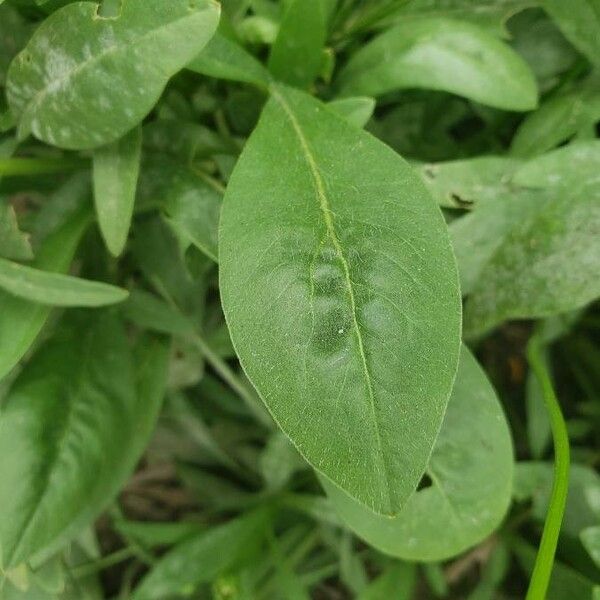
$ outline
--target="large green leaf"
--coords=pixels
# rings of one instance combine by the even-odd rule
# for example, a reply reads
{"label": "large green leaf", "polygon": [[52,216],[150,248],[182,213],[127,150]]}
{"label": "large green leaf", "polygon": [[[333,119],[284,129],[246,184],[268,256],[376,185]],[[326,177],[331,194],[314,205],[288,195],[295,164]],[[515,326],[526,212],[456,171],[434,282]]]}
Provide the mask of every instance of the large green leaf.
{"label": "large green leaf", "polygon": [[9,5],[5,5],[0,8],[0,85],[4,85],[10,61],[25,44],[31,30],[30,27],[16,9]]}
{"label": "large green leaf", "polygon": [[[595,180],[600,164],[600,141],[575,144],[558,150],[527,163],[513,176],[513,183],[531,191],[514,197],[507,203],[497,203],[497,210],[490,206],[490,211],[485,213],[492,228],[487,231],[495,241],[489,260],[481,270],[465,308],[465,330],[471,334],[483,332],[506,319],[542,317],[583,307],[600,295],[600,194]],[[505,216],[502,222],[502,231],[494,232],[494,216],[504,212]]]}
{"label": "large green leaf", "polygon": [[[4,292],[0,291],[0,380],[19,362],[34,341],[47,319],[51,309],[38,303],[28,302]],[[90,211],[86,209],[77,213],[62,226],[48,237],[38,251],[33,266],[44,271],[63,272],[67,271],[82,236],[91,221]]]}
{"label": "large green leaf", "polygon": [[361,502],[380,513],[396,514],[415,488],[426,465],[442,421],[457,365],[459,348],[460,307],[456,272],[447,234],[439,212],[419,179],[402,159],[370,135],[347,123],[319,102],[302,93],[279,87],[274,93],[231,178],[223,206],[219,241],[221,296],[232,339],[244,369],[283,430],[312,465]]}
{"label": "large green leaf", "polygon": [[567,39],[593,63],[599,66],[600,62],[600,0],[570,0],[566,2],[562,0],[541,0],[542,5],[555,21]]}
{"label": "large green leaf", "polygon": [[282,20],[278,35],[273,45],[269,59],[269,69],[275,78],[285,83],[299,87],[305,87],[310,85],[320,70],[323,60],[323,49],[326,37],[326,20],[322,0],[291,0]]}
{"label": "large green leaf", "polygon": [[28,260],[33,258],[33,252],[27,235],[20,231],[18,225],[14,209],[8,202],[0,197],[0,257],[3,257],[18,260]]}
{"label": "large green leaf", "polygon": [[537,101],[537,92],[535,80],[527,64],[508,46],[478,27],[468,23],[442,18],[422,18],[407,20],[383,33],[358,51],[351,59],[340,75],[338,85],[344,95],[381,95],[391,91],[406,88],[419,88],[448,91],[488,105],[507,110],[523,111],[535,108]]}
{"label": "large green leaf", "polygon": [[76,306],[96,307],[123,302],[128,296],[128,291],[102,282],[97,282],[32,268],[4,259],[0,258],[0,288],[19,298],[44,305],[70,307]]}
{"label": "large green leaf", "polygon": [[142,135],[140,126],[136,128],[117,141],[97,149],[93,156],[93,171],[94,193],[96,212],[100,229],[109,250],[114,256],[119,256],[125,247],[133,213],[139,172],[140,168]]}
{"label": "large green leaf", "polygon": [[0,540],[4,568],[11,567],[65,542],[91,521],[114,496],[139,459],[158,414],[165,383],[168,352],[161,343],[148,343],[139,351],[137,376],[125,333],[119,322],[107,313],[95,313],[81,322],[77,318],[66,329],[39,351],[12,387],[0,418],[0,448],[3,458],[0,464],[0,501],[3,507],[0,516]]}
{"label": "large green leaf", "polygon": [[264,538],[268,521],[268,512],[264,510],[257,510],[229,522],[193,536],[176,546],[161,559],[141,582],[132,595],[132,600],[161,600],[179,595],[190,596],[199,585],[213,580],[219,575],[245,559],[252,556]]}
{"label": "large green leaf", "polygon": [[219,6],[211,0],[124,0],[120,16],[116,19],[97,15],[98,5],[92,2],[76,2],[56,11],[41,24],[26,47],[13,62],[8,75],[7,90],[10,106],[19,120],[19,130],[21,137],[31,133],[45,142],[65,148],[80,149],[97,147],[116,141],[142,120],[155,104],[171,76],[181,69],[199,53],[215,31],[219,18]]}
{"label": "large green leaf", "polygon": [[484,372],[467,349],[463,346],[458,373],[443,425],[426,472],[432,484],[418,491],[409,499],[401,513],[393,519],[375,515],[323,479],[324,486],[338,513],[357,534],[371,545],[384,552],[403,559],[419,561],[439,561],[460,553],[487,537],[501,521],[510,503],[512,485],[513,463],[512,445],[509,429],[498,400]]}

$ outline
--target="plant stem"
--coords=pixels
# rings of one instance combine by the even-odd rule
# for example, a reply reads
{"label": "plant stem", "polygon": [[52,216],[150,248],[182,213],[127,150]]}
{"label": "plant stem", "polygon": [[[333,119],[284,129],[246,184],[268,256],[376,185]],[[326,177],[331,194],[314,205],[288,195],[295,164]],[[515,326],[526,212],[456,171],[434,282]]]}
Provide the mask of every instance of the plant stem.
{"label": "plant stem", "polygon": [[73,577],[78,578],[84,578],[112,566],[122,562],[136,555],[137,553],[135,549],[131,547],[125,547],[113,553],[94,561],[92,561],[73,567],[71,571]]}
{"label": "plant stem", "polygon": [[0,159],[0,176],[7,176],[44,175],[72,171],[87,166],[90,162],[84,159],[64,158],[45,158],[41,159],[31,158],[8,158],[6,159]]}
{"label": "plant stem", "polygon": [[565,422],[547,369],[542,356],[542,343],[538,335],[534,334],[528,345],[527,352],[528,361],[541,386],[543,396],[550,419],[554,446],[554,478],[550,502],[540,544],[528,590],[526,600],[545,600],[551,574],[568,492],[570,455],[568,435]]}
{"label": "plant stem", "polygon": [[234,391],[237,393],[260,423],[271,429],[273,424],[268,416],[257,404],[256,400],[250,391],[237,376],[231,368],[206,342],[200,335],[196,334],[191,338],[204,357],[212,367],[230,387]]}

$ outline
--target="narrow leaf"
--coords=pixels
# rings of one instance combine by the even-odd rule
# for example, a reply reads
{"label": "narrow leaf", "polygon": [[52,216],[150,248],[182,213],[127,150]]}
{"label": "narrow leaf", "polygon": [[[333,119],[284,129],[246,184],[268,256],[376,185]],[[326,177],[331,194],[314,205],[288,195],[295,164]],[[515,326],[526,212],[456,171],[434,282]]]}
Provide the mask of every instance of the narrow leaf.
{"label": "narrow leaf", "polygon": [[119,140],[94,151],[93,158],[93,171],[94,193],[96,212],[101,232],[109,250],[114,256],[120,255],[126,243],[133,213],[138,178],[140,168],[142,135],[140,126],[135,128]]}
{"label": "narrow leaf", "polygon": [[326,37],[326,17],[323,9],[322,0],[292,0],[286,10],[276,39],[269,58],[269,69],[275,78],[285,83],[299,87],[306,87],[311,84],[319,72],[322,62],[322,52]]}
{"label": "narrow leaf", "polygon": [[4,259],[0,258],[0,288],[13,295],[26,300],[49,306],[78,307],[96,307],[123,302],[128,296],[128,292],[120,288],[100,282],[91,281],[65,275],[44,271],[26,266]]}
{"label": "narrow leaf", "polygon": [[368,134],[342,120],[322,104],[302,93],[283,88],[275,91],[232,176],[223,205],[219,243],[221,296],[232,339],[243,367],[281,428],[313,466],[375,512],[396,514],[416,486],[425,467],[442,420],[455,373],[459,349],[460,303],[454,263],[446,230],[438,209],[411,168],[395,153]]}

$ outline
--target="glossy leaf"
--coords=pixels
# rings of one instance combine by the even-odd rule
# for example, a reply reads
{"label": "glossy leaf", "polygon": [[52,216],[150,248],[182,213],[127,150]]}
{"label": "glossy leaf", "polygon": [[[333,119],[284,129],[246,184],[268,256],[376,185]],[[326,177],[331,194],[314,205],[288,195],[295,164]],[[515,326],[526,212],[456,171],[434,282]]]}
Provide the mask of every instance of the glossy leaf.
{"label": "glossy leaf", "polygon": [[237,43],[218,31],[198,56],[186,66],[189,70],[215,78],[249,83],[262,88],[267,88],[272,78],[266,68],[253,56]]}
{"label": "glossy leaf", "polygon": [[[600,238],[597,233],[600,223],[600,195],[593,178],[600,165],[600,142],[588,142],[563,148],[531,161],[515,174],[513,183],[536,190],[510,201],[512,213],[507,216],[508,225],[502,233],[490,259],[481,271],[465,307],[465,330],[471,334],[486,331],[506,319],[542,317],[583,307],[600,295]],[[494,213],[487,213],[492,219]]]}
{"label": "glossy leaf", "polygon": [[120,255],[126,243],[133,212],[140,166],[141,154],[141,127],[136,127],[122,138],[113,143],[95,150],[93,156],[93,177],[96,212],[100,229],[108,249],[115,256]]}
{"label": "glossy leaf", "polygon": [[78,307],[98,307],[123,302],[128,296],[128,291],[105,283],[92,281],[66,275],[39,270],[0,258],[0,288],[14,296],[33,302],[49,306]]}
{"label": "glossy leaf", "polygon": [[[47,319],[51,309],[41,304],[29,302],[0,291],[0,380],[4,377],[20,360],[35,340]],[[67,271],[83,234],[91,221],[91,214],[86,210],[76,214],[60,228],[48,237],[38,251],[33,266],[43,271],[62,272]]]}
{"label": "glossy leaf", "polygon": [[595,65],[600,64],[600,0],[570,0],[566,2],[559,0],[541,0],[541,4],[557,24],[566,38]]}
{"label": "glossy leaf", "polygon": [[223,205],[219,240],[221,297],[234,345],[243,367],[276,420],[304,456],[312,465],[358,500],[379,513],[396,514],[419,482],[440,426],[455,373],[459,346],[460,307],[456,273],[447,235],[440,214],[418,178],[402,159],[368,134],[348,124],[317,101],[301,93],[280,87],[271,99],[232,176]]}
{"label": "glossy leaf", "polygon": [[[142,580],[132,595],[132,600],[158,600],[177,595],[191,595],[200,584],[214,580],[219,574],[223,573],[253,554],[260,545],[268,523],[268,513],[262,509],[245,515],[229,522],[196,535],[176,546],[159,560],[151,571]],[[198,568],[189,568],[194,564]]]}
{"label": "glossy leaf", "polygon": [[0,418],[0,447],[4,459],[0,465],[2,512],[0,516],[0,537],[4,567],[10,567],[69,540],[94,518],[114,496],[137,462],[157,417],[164,389],[167,352],[162,345],[153,342],[141,350],[136,374],[124,330],[115,318],[107,314],[95,313],[91,320],[75,321],[60,335],[43,347],[15,382]]}
{"label": "glossy leaf", "polygon": [[355,532],[372,546],[385,553],[411,561],[440,561],[460,553],[484,539],[500,523],[510,504],[513,467],[512,443],[507,423],[496,395],[485,374],[469,351],[463,346],[458,373],[444,422],[430,461],[425,472],[431,483],[411,496],[401,513],[392,519],[377,515],[367,510],[331,484],[323,480],[324,486],[338,513]]}
{"label": "glossy leaf", "polygon": [[47,143],[70,149],[94,148],[114,142],[138,124],[154,106],[170,77],[192,60],[209,40],[218,26],[219,6],[210,0],[172,0],[167,3],[160,0],[123,0],[120,16],[116,19],[97,15],[98,5],[92,2],[78,2],[68,5],[49,16],[36,31],[29,43],[12,64],[8,75],[7,90],[10,106],[19,119],[19,133],[23,137],[30,133]]}
{"label": "glossy leaf", "polygon": [[506,110],[523,111],[535,108],[537,101],[536,83],[528,66],[512,49],[478,27],[464,22],[441,18],[423,18],[406,21],[381,34],[357,52],[340,74],[338,84],[343,95],[363,95],[378,96],[398,89],[415,88],[440,90],[460,95],[480,103]]}
{"label": "glossy leaf", "polygon": [[9,203],[0,198],[0,257],[3,257],[16,260],[29,260],[33,258],[33,254],[28,235],[20,231],[18,225],[14,209]]}
{"label": "glossy leaf", "polygon": [[322,0],[292,0],[286,10],[276,39],[273,45],[269,59],[269,69],[275,78],[285,83],[298,87],[306,87],[311,84],[319,72],[323,61],[322,53],[326,38],[326,18]]}

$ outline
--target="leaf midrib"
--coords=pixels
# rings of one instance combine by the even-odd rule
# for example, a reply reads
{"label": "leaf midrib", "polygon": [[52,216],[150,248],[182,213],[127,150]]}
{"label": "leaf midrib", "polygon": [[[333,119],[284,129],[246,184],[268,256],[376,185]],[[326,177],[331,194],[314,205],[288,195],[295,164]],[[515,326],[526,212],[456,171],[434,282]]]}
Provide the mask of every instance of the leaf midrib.
{"label": "leaf midrib", "polygon": [[285,99],[277,90],[273,89],[272,96],[279,104],[291,123],[293,129],[298,139],[313,179],[316,194],[328,233],[344,272],[344,277],[352,314],[353,328],[357,341],[363,374],[369,399],[370,408],[372,413],[377,444],[377,455],[384,478],[387,506],[392,510],[390,480],[390,472],[383,448],[379,423],[377,417],[372,379],[367,362],[363,338],[358,321],[356,302],[351,278],[349,265],[344,255],[342,246],[335,230],[333,215],[318,166],[307,139],[295,114]]}
{"label": "leaf midrib", "polygon": [[[56,90],[60,90],[64,83],[74,78],[85,69],[96,64],[105,58],[120,51],[131,47],[131,43],[117,43],[103,50],[96,55],[86,61],[82,62],[73,69],[57,79],[52,79],[52,83]],[[136,38],[134,44],[138,44],[139,42],[152,37],[161,31],[166,30],[184,20],[210,11],[212,5],[208,4],[205,9],[180,17],[166,24],[153,28]],[[23,116],[27,115],[44,100],[50,92],[50,87],[47,83],[26,105],[22,112]]]}

